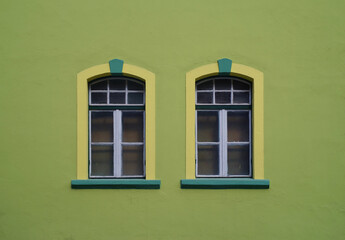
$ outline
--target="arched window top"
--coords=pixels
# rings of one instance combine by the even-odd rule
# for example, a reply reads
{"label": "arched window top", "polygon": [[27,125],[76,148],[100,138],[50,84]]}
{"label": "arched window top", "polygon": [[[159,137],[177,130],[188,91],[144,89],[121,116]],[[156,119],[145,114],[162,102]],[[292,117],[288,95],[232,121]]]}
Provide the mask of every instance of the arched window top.
{"label": "arched window top", "polygon": [[199,105],[251,105],[251,82],[237,77],[231,77],[218,76],[214,77],[211,77],[197,81],[196,84],[196,104]]}
{"label": "arched window top", "polygon": [[108,105],[112,106],[123,105],[139,105],[141,106],[145,104],[145,83],[139,80],[133,78],[125,77],[115,77],[105,77],[94,80],[89,83],[89,105]]}

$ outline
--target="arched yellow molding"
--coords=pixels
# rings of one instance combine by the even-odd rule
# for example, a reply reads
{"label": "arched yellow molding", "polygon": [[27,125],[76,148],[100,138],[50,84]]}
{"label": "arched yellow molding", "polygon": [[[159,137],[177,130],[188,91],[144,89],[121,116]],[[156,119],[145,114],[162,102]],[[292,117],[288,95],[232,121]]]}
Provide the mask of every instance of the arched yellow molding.
{"label": "arched yellow molding", "polygon": [[[100,77],[111,76],[111,72],[109,64],[103,64],[101,65],[93,66],[77,74],[77,179],[88,179],[88,82]],[[145,132],[146,156],[146,180],[155,180],[155,75],[151,72],[145,69],[129,64],[123,63],[122,70],[122,75],[138,78],[145,82],[145,96],[146,101],[145,106],[145,118],[146,128]]]}
{"label": "arched yellow molding", "polygon": [[[230,76],[238,76],[252,82],[253,90],[252,116],[253,134],[253,179],[264,179],[264,118],[263,73],[253,68],[240,64],[232,63],[231,68]],[[196,174],[195,163],[195,82],[203,78],[220,74],[219,67],[217,63],[205,65],[194,69],[186,73],[186,179],[195,179]]]}

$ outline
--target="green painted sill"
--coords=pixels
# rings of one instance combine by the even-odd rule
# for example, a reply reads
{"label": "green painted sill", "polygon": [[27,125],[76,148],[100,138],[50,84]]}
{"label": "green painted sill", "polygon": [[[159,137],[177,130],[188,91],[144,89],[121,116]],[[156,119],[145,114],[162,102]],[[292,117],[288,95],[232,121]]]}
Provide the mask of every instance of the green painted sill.
{"label": "green painted sill", "polygon": [[161,180],[156,180],[134,179],[87,179],[85,180],[72,180],[71,183],[71,187],[74,189],[160,189]]}
{"label": "green painted sill", "polygon": [[268,189],[269,187],[269,180],[265,179],[238,178],[219,179],[211,178],[202,178],[197,179],[182,179],[181,182],[181,188],[184,189]]}

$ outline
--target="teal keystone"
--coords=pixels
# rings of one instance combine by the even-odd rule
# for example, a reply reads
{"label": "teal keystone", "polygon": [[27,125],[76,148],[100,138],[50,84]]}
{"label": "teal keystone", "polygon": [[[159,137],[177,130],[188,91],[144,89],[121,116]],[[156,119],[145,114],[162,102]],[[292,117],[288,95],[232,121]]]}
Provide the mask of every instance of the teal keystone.
{"label": "teal keystone", "polygon": [[114,59],[109,61],[109,65],[111,74],[122,74],[123,67],[124,61],[119,59]]}
{"label": "teal keystone", "polygon": [[217,178],[219,179],[213,178],[200,178],[198,179],[182,179],[181,182],[181,188],[184,189],[268,189],[269,187],[269,180],[265,179],[238,178]]}
{"label": "teal keystone", "polygon": [[225,58],[217,60],[218,64],[219,73],[223,75],[230,75],[232,64],[232,60]]}

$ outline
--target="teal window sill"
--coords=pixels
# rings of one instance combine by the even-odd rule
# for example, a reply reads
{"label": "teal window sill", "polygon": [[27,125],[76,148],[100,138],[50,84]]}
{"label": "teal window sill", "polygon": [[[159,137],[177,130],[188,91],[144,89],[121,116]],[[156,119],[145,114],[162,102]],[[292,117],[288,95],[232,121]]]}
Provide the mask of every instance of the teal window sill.
{"label": "teal window sill", "polygon": [[233,178],[223,179],[225,178],[220,179],[212,178],[213,179],[207,178],[200,178],[198,179],[182,179],[181,182],[181,188],[184,189],[269,189],[269,180],[265,179],[259,179],[239,178]]}
{"label": "teal window sill", "polygon": [[85,180],[72,180],[71,183],[71,187],[74,189],[160,189],[161,180],[156,180],[134,179],[87,179]]}

